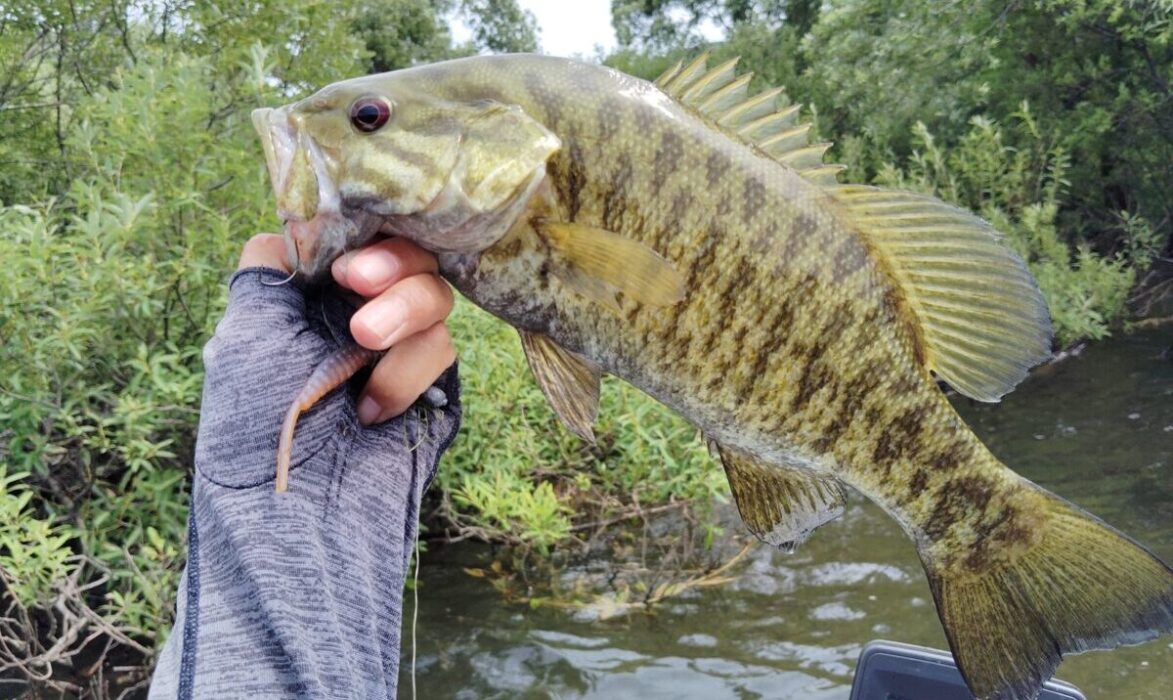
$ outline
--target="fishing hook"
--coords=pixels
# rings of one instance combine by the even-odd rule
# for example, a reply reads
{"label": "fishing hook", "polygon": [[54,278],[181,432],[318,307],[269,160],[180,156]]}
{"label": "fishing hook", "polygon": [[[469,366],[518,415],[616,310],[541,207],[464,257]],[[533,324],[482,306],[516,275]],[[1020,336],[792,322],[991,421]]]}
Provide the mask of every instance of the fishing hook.
{"label": "fishing hook", "polygon": [[[286,285],[294,279],[298,273],[296,269],[286,278],[277,282],[271,282],[262,280],[261,283],[265,286],[269,286],[273,287]],[[300,262],[300,252],[298,247],[299,243],[295,236],[293,239],[293,244],[295,249],[296,259]]]}

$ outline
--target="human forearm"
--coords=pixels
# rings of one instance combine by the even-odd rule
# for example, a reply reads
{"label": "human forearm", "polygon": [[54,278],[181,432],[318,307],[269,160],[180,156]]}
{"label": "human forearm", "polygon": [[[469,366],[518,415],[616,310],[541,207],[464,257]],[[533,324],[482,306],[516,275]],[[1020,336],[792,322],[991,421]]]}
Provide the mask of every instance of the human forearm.
{"label": "human forearm", "polygon": [[332,336],[345,326],[346,315],[335,301],[305,297],[297,288],[264,286],[282,278],[277,271],[252,269],[234,276],[228,313],[205,351],[206,379],[189,526],[189,561],[180,595],[179,618],[155,675],[151,697],[394,697],[399,650],[401,596],[422,494],[459,423],[459,389],[454,365],[435,382],[448,401],[442,408],[419,400],[400,417],[365,428],[359,421],[354,398],[339,389],[307,413],[297,427],[290,492],[276,495],[273,483],[276,427],[286,406],[314,366],[338,345]]}

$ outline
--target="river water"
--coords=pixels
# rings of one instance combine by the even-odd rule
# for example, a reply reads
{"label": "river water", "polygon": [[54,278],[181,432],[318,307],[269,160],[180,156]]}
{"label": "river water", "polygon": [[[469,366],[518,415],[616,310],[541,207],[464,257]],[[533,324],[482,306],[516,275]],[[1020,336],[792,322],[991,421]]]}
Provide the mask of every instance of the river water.
{"label": "river water", "polygon": [[[658,604],[652,613],[623,614],[608,618],[553,606],[532,607],[505,599],[486,579],[470,576],[464,568],[488,568],[494,552],[484,545],[462,544],[437,547],[423,557],[416,645],[416,682],[420,698],[808,698],[812,700],[847,700],[858,653],[869,639],[886,639],[947,648],[913,545],[879,509],[854,494],[845,516],[821,528],[796,554],[786,555],[758,545],[729,572],[735,579],[726,585],[694,589]],[[1165,328],[1092,345],[1078,356],[1040,370],[997,406],[955,399],[958,410],[999,457],[1030,479],[1088,509],[1145,544],[1166,561],[1173,561],[1173,329]],[[1136,646],[1066,658],[1057,676],[1078,686],[1090,700],[1163,700],[1173,696],[1173,636]],[[412,650],[409,597],[400,678],[401,697],[410,697]],[[620,566],[621,560],[596,555],[571,564],[561,576]]]}

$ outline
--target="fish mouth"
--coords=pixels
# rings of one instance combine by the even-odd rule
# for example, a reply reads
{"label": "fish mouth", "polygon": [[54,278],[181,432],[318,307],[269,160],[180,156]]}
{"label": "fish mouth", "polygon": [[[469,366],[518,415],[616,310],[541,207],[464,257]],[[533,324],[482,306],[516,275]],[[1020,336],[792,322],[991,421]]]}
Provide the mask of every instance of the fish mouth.
{"label": "fish mouth", "polygon": [[343,214],[341,196],[328,167],[328,162],[317,143],[298,127],[297,118],[286,107],[256,109],[251,113],[252,122],[260,138],[271,183],[277,199],[277,214],[283,221],[288,260],[291,270],[309,281],[318,281],[328,276],[331,262],[348,249],[356,247],[374,235],[378,222],[356,222]]}
{"label": "fish mouth", "polygon": [[339,209],[339,191],[334,187],[323,156],[316,144],[299,129],[293,116],[284,107],[275,109],[265,108],[252,111],[252,122],[261,140],[271,181],[278,200],[278,215],[284,220],[308,221],[321,210]]}

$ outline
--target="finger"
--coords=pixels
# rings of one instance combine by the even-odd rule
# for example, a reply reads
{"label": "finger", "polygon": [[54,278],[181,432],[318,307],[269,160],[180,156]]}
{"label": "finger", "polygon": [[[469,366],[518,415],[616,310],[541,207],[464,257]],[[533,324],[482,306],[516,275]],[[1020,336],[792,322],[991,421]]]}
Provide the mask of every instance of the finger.
{"label": "finger", "polygon": [[275,269],[286,273],[290,272],[287,262],[286,249],[283,237],[277,234],[262,233],[254,235],[244,246],[237,269],[243,269],[251,267],[263,267]]}
{"label": "finger", "polygon": [[365,425],[381,422],[401,414],[417,400],[457,358],[447,327],[441,321],[420,332],[405,338],[390,349],[378,362],[359,401],[358,418]]}
{"label": "finger", "polygon": [[351,319],[351,332],[358,343],[373,350],[387,349],[400,340],[419,332],[445,319],[453,306],[454,300],[452,290],[437,275],[425,273],[405,278],[365,304]]}
{"label": "finger", "polygon": [[335,260],[331,268],[333,276],[338,284],[370,298],[381,293],[399,281],[417,274],[437,271],[438,267],[435,256],[408,240],[401,238],[388,238],[362,249],[348,253]]}

